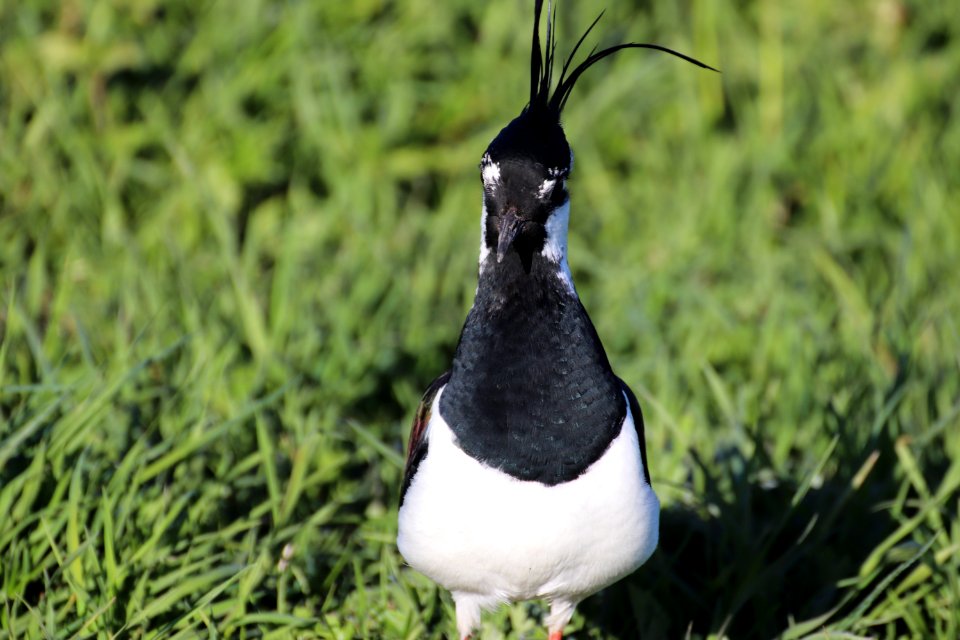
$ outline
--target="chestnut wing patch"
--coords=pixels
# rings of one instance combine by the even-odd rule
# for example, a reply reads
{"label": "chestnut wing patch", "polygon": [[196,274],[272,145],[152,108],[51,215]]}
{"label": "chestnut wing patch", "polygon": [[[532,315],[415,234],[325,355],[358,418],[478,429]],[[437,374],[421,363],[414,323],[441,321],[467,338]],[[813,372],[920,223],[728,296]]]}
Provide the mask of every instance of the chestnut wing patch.
{"label": "chestnut wing patch", "polygon": [[401,491],[400,503],[402,506],[404,497],[420,463],[427,453],[427,441],[425,437],[426,427],[430,420],[432,405],[437,393],[449,380],[451,372],[447,371],[432,382],[424,394],[416,412],[414,422],[409,436],[403,480]]}

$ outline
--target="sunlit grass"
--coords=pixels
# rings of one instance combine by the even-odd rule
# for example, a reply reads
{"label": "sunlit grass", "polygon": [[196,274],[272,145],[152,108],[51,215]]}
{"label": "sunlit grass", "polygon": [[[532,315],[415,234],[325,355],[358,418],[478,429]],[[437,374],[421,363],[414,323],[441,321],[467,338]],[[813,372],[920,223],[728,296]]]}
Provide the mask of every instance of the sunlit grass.
{"label": "sunlit grass", "polygon": [[[519,2],[79,2],[7,2],[0,10],[0,638],[216,637],[441,638],[453,633],[450,598],[404,565],[394,545],[402,445],[421,390],[447,366],[474,292],[480,195],[476,165],[488,141],[524,104],[531,11]],[[652,478],[664,504],[660,550],[638,574],[584,603],[569,631],[583,638],[957,638],[960,634],[960,144],[960,9],[947,2],[726,3],[610,0],[596,33],[600,45],[630,38],[675,47],[722,69],[719,76],[652,53],[627,52],[590,72],[569,102],[564,124],[575,152],[570,251],[575,280],[618,373],[634,387],[644,409]],[[485,618],[483,638],[543,638],[540,604],[509,607]],[[600,8],[566,0],[558,21],[562,54]]]}

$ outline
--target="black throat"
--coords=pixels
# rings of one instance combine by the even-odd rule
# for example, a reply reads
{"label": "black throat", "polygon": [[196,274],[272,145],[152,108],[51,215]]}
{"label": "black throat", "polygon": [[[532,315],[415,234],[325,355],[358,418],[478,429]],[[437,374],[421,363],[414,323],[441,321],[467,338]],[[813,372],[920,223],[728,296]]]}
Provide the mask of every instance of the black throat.
{"label": "black throat", "polygon": [[456,436],[460,447],[471,456],[518,479],[552,485],[575,479],[600,457],[620,431],[627,407],[618,378],[614,375],[594,327],[581,302],[559,277],[559,265],[534,252],[522,257],[513,250],[499,264],[491,254],[481,270],[476,300],[463,328],[452,367],[450,379],[441,396],[439,411]]}

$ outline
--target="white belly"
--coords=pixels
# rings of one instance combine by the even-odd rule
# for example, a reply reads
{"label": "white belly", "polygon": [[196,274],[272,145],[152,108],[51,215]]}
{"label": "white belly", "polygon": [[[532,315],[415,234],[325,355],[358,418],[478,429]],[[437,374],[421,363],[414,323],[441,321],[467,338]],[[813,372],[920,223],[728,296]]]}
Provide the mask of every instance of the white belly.
{"label": "white belly", "polygon": [[442,389],[435,398],[426,434],[428,449],[406,494],[399,515],[398,546],[407,563],[451,591],[471,593],[500,601],[577,596],[584,597],[636,570],[650,556],[658,544],[659,501],[644,477],[637,434],[629,408],[621,431],[603,455],[576,480],[553,486],[519,480],[470,458],[454,444],[455,436],[438,411]]}

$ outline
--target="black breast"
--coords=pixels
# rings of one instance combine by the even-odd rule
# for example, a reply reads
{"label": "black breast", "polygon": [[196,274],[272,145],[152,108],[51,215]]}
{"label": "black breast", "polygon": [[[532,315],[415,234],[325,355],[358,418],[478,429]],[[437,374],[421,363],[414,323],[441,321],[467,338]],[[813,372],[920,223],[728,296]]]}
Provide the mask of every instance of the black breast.
{"label": "black breast", "polygon": [[525,265],[516,253],[510,253],[501,264],[489,259],[481,274],[476,300],[463,329],[448,383],[441,396],[440,412],[455,434],[460,447],[471,456],[518,479],[553,485],[575,479],[600,457],[619,432],[627,410],[619,380],[614,376],[595,329],[580,301],[557,276],[557,266],[537,255]]}

